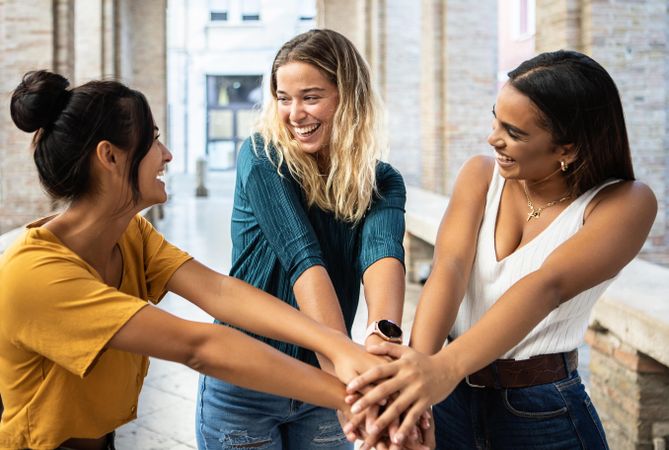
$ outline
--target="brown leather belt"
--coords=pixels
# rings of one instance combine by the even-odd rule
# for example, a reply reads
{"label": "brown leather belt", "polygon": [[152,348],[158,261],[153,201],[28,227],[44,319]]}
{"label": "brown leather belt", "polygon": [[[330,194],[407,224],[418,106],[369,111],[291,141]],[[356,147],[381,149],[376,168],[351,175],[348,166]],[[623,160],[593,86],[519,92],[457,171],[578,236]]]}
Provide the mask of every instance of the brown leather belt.
{"label": "brown leather belt", "polygon": [[471,387],[480,388],[493,388],[497,389],[520,388],[555,382],[565,378],[578,367],[578,353],[576,349],[571,351],[563,353],[539,355],[525,360],[499,359],[487,366],[465,378],[465,382]]}

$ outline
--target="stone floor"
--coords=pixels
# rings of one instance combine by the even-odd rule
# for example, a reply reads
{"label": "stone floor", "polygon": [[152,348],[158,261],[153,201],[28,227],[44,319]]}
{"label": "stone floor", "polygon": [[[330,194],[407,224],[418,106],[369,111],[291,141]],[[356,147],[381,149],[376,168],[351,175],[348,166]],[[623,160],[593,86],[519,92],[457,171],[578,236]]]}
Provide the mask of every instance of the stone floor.
{"label": "stone floor", "polygon": [[[117,449],[122,450],[184,450],[196,448],[194,433],[194,416],[198,374],[184,366],[174,363],[153,359],[139,400],[138,419],[117,429]],[[209,197],[195,198],[195,182],[192,177],[172,176],[170,182],[170,200],[163,208],[163,219],[156,224],[159,230],[174,244],[187,251],[200,261],[226,274],[230,266],[231,245],[229,231],[234,185],[234,172],[217,172],[208,174]],[[177,296],[169,294],[160,302],[161,307],[183,318],[208,322],[212,321],[208,315]],[[409,285],[407,289],[403,329],[409,334],[420,289],[419,285]],[[362,301],[353,329],[353,339],[361,343],[364,334],[366,309]],[[584,345],[581,349],[581,373],[587,379],[588,348]]]}

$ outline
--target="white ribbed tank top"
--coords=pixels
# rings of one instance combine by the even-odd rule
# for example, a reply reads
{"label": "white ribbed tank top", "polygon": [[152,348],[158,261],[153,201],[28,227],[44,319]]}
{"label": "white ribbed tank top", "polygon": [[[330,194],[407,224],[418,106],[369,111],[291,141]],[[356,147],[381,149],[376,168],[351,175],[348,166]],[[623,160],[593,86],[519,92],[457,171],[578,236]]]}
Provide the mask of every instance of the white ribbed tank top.
{"label": "white ribbed tank top", "polygon": [[[554,250],[578,231],[582,226],[586,207],[596,194],[605,187],[620,180],[610,180],[583,193],[569,205],[536,237],[498,262],[495,247],[495,225],[505,180],[499,173],[496,163],[487,195],[483,221],[479,231],[477,251],[468,287],[450,335],[454,338],[461,335],[477,322],[500,297],[517,281],[528,274],[537,270]],[[581,293],[561,305],[550,313],[518,344],[500,358],[524,359],[538,355],[569,351],[579,346],[587,329],[590,312],[594,304],[613,280],[613,277]]]}

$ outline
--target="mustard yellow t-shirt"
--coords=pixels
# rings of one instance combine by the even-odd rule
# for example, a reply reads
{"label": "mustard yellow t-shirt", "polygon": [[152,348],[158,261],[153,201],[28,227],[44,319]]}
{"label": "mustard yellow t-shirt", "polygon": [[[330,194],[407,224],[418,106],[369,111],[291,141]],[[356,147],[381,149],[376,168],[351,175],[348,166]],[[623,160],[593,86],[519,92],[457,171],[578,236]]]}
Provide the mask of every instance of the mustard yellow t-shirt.
{"label": "mustard yellow t-shirt", "polygon": [[142,216],[135,216],[118,242],[123,258],[123,275],[120,289],[106,285],[95,270],[65,246],[48,230],[40,226],[44,221],[29,225],[27,230],[0,258],[0,394],[5,408],[0,425],[0,449],[52,449],[71,437],[96,438],[135,418],[139,393],[148,368],[148,359],[140,355],[104,348],[108,341],[132,316],[149,302],[157,303],[165,295],[167,283],[173,274],[190,256],[170,244]]}

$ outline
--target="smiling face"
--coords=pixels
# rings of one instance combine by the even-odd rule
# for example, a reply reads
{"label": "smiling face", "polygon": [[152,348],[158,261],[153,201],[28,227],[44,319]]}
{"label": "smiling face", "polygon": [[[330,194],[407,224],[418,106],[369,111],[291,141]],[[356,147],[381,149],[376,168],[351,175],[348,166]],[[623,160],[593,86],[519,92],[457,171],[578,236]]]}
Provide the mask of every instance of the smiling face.
{"label": "smiling face", "polygon": [[300,62],[291,62],[278,68],[276,72],[278,112],[281,120],[304,152],[314,154],[328,147],[332,130],[332,122],[339,102],[337,86],[325,77],[321,71],[311,64]]}
{"label": "smiling face", "polygon": [[488,142],[495,150],[497,163],[500,170],[500,174],[506,178],[513,179],[539,180],[549,176],[560,168],[560,161],[571,162],[571,157],[568,146],[559,146],[554,143],[550,132],[540,126],[540,118],[537,110],[529,98],[507,83],[500,91],[493,109],[493,116],[492,131],[488,138]]}
{"label": "smiling face", "polygon": [[139,165],[139,181],[140,201],[144,207],[165,202],[167,199],[165,184],[163,180],[167,163],[172,160],[172,155],[159,139],[159,135],[156,128],[156,134],[150,149],[141,161]]}

